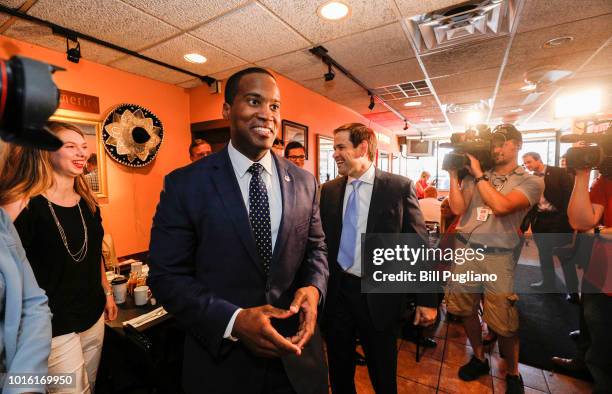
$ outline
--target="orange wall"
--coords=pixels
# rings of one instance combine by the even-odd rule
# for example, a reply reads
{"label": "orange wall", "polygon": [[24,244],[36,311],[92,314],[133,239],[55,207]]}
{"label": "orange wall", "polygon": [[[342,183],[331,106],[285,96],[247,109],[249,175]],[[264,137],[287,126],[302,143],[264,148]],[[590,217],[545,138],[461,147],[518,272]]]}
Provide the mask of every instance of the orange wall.
{"label": "orange wall", "polygon": [[[280,75],[276,75],[281,94],[282,104],[281,112],[282,118],[309,126],[308,136],[309,158],[305,163],[305,169],[315,173],[316,143],[316,134],[333,136],[333,130],[344,123],[359,122],[368,125],[370,121],[356,112],[334,102]],[[222,117],[223,94],[209,94],[207,84],[190,90],[190,117],[192,123],[218,119]],[[393,136],[391,146],[381,143],[379,148],[390,152],[397,151],[396,140]],[[391,136],[391,132],[373,122],[370,126],[376,131],[384,133]],[[222,89],[226,85],[222,84]]]}
{"label": "orange wall", "polygon": [[111,233],[115,241],[117,254],[120,256],[148,250],[149,236],[152,219],[162,186],[163,176],[178,167],[189,163],[187,149],[190,139],[189,94],[182,88],[149,79],[81,59],[78,64],[67,62],[65,54],[8,38],[0,35],[0,57],[5,58],[17,54],[48,62],[66,68],[66,72],[56,72],[54,79],[59,88],[99,97],[101,114],[93,116],[102,121],[110,108],[121,103],[134,103],[149,109],[159,117],[164,126],[164,139],[159,153],[153,163],[144,168],[134,169],[117,164],[108,155],[106,161],[109,198],[100,201],[105,231]]}

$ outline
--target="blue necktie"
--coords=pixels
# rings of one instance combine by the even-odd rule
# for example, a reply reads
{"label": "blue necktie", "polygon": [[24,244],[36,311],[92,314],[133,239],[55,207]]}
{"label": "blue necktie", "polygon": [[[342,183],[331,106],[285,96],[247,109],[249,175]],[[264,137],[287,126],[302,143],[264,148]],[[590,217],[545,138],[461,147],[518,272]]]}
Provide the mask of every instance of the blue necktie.
{"label": "blue necktie", "polygon": [[355,180],[350,183],[353,189],[348,199],[343,221],[338,258],[338,262],[345,271],[354,265],[356,241],[359,234],[358,228],[359,210],[359,194],[358,189],[361,183],[361,180]]}
{"label": "blue necktie", "polygon": [[249,217],[259,256],[261,257],[266,275],[269,271],[272,255],[272,245],[271,226],[270,211],[266,186],[262,179],[261,174],[264,169],[262,165],[258,163],[254,163],[247,171],[252,174],[249,186]]}

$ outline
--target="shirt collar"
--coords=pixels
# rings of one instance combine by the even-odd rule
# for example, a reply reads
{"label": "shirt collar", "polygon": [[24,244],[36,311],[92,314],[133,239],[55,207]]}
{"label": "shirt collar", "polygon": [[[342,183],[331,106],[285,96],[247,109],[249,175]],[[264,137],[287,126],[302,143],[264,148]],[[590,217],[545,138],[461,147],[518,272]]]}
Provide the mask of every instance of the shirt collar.
{"label": "shirt collar", "polygon": [[[370,167],[368,169],[359,179],[360,181],[364,183],[372,184],[374,183],[375,173],[375,168],[374,163],[371,163]],[[357,179],[350,176],[349,175],[347,183],[350,184],[353,180]]]}
{"label": "shirt collar", "polygon": [[[240,152],[233,146],[231,140],[228,144],[228,153],[233,167],[241,179],[244,176],[249,168],[255,163]],[[264,156],[257,162],[262,165],[264,169],[268,174],[272,175],[272,156],[269,149]]]}

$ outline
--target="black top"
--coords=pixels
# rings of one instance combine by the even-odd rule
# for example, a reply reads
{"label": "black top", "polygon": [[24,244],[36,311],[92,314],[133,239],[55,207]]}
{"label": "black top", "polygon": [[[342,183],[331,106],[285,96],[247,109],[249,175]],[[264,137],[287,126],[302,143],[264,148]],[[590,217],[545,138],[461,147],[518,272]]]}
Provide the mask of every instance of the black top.
{"label": "black top", "polygon": [[[100,317],[104,310],[106,300],[101,282],[101,252],[103,232],[99,207],[94,215],[82,198],[79,203],[88,231],[88,250],[85,259],[79,262],[74,261],[67,251],[45,197],[39,196],[31,199],[27,208],[23,210],[14,222],[39,285],[45,290],[49,299],[49,306],[53,314],[52,321],[52,336],[57,336],[73,332],[82,332],[91,327]],[[54,211],[65,233],[71,253],[77,252],[83,244],[84,232],[78,206],[64,207],[52,204]]]}

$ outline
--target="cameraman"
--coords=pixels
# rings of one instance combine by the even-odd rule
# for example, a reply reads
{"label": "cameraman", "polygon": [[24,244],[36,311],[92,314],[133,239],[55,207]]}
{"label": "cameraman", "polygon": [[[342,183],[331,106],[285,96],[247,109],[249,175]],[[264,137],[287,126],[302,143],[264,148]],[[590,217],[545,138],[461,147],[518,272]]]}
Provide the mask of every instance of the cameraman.
{"label": "cameraman", "polygon": [[[576,169],[575,181],[568,207],[568,216],[571,226],[578,231],[586,231],[595,230],[595,238],[593,244],[591,257],[583,278],[582,291],[582,309],[580,337],[578,341],[579,359],[552,358],[554,363],[568,369],[576,369],[577,364],[586,364],[594,380],[594,393],[612,393],[612,340],[609,335],[612,325],[612,271],[610,267],[612,259],[612,173],[609,174],[612,160],[609,156],[600,168],[602,175],[595,180],[589,193],[588,188],[590,169]],[[597,227],[600,223],[604,226]]]}
{"label": "cameraman", "polygon": [[519,230],[522,219],[532,206],[538,203],[544,188],[542,179],[529,174],[518,164],[518,153],[522,145],[522,135],[512,124],[502,124],[493,130],[491,145],[491,154],[494,164],[491,170],[483,171],[480,163],[474,156],[467,154],[470,160],[469,173],[460,183],[457,170],[449,170],[450,178],[449,202],[453,213],[461,216],[457,229],[457,248],[467,248],[484,250],[484,259],[467,261],[463,265],[453,264],[452,273],[497,274],[497,280],[486,282],[449,283],[446,300],[449,313],[463,317],[463,324],[474,352],[470,361],[459,369],[459,377],[465,381],[471,381],[489,373],[489,364],[484,355],[478,309],[480,298],[484,297],[483,321],[499,336],[500,353],[504,354],[508,367],[506,379],[506,393],[524,393],[523,382],[518,370],[519,343],[517,334],[519,322],[516,304],[518,297],[513,290],[515,263],[513,252],[519,242]]}

